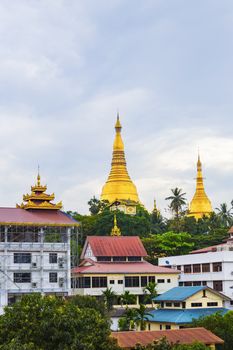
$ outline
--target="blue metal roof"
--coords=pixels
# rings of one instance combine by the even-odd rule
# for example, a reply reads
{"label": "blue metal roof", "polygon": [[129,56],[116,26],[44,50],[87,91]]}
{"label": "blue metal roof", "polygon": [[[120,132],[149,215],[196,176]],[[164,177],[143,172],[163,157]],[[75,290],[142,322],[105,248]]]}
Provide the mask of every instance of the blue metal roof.
{"label": "blue metal roof", "polygon": [[201,317],[208,316],[213,314],[219,312],[223,315],[229,311],[228,309],[224,308],[202,308],[198,309],[175,309],[177,310],[171,309],[160,309],[152,311],[150,311],[151,316],[147,317],[149,322],[168,323],[184,324],[188,324],[192,323],[193,319],[197,319]]}
{"label": "blue metal roof", "polygon": [[156,301],[183,301],[200,291],[207,288],[204,286],[192,286],[190,287],[175,287],[162,294],[154,299]]}

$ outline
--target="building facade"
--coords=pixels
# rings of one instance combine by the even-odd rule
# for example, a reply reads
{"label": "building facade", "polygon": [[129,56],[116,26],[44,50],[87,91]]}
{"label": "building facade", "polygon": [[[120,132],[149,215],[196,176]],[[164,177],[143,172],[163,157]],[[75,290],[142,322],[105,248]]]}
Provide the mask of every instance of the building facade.
{"label": "building facade", "polygon": [[215,290],[224,294],[230,298],[230,300],[227,304],[227,308],[233,308],[233,228],[230,231],[230,237],[226,243],[194,251],[190,254],[186,255],[166,257],[159,259],[159,265],[162,266],[177,268],[181,273],[180,275],[179,286],[207,286]]}
{"label": "building facade", "polygon": [[145,261],[147,254],[139,237],[114,236],[110,237],[92,236],[86,240],[81,257],[82,261],[78,267],[72,269],[72,280],[73,294],[90,295],[100,297],[106,288],[110,288],[118,297],[128,291],[136,296],[137,304],[141,301],[145,294],[144,289],[150,282],[156,282],[158,293],[160,294],[178,285],[178,281],[179,271],[169,268],[155,266]]}
{"label": "building facade", "polygon": [[71,274],[71,262],[70,241],[72,232],[77,228],[78,223],[60,210],[62,205],[61,203],[53,204],[50,199],[54,199],[54,195],[45,194],[46,186],[41,186],[39,174],[37,184],[31,188],[32,193],[23,197],[25,202],[15,208],[0,208],[0,311],[2,314],[4,306],[9,305],[20,299],[22,295],[37,292],[44,294],[55,294],[61,296],[69,295],[71,290],[70,288]]}

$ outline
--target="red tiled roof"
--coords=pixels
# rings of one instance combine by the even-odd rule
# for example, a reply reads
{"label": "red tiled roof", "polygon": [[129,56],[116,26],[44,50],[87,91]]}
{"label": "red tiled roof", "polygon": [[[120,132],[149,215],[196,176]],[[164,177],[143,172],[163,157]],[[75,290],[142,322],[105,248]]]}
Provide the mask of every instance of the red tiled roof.
{"label": "red tiled roof", "polygon": [[196,250],[190,252],[192,253],[189,254],[207,253],[208,252],[215,252],[219,246],[223,245],[224,244],[221,244],[217,245],[211,246]]}
{"label": "red tiled roof", "polygon": [[6,208],[2,207],[0,210],[0,224],[11,225],[17,224],[20,225],[53,225],[74,226],[78,224],[78,222],[70,217],[70,216],[61,211],[39,210],[35,210],[29,211],[24,209],[18,208]]}
{"label": "red tiled roof", "polygon": [[104,236],[88,236],[85,243],[81,257],[83,260],[87,245],[90,244],[93,253],[95,257],[106,256],[139,256],[144,257],[148,255],[139,237],[135,236],[122,236],[118,237]]}
{"label": "red tiled roof", "polygon": [[118,345],[122,348],[129,349],[134,347],[138,343],[144,346],[150,344],[159,339],[166,337],[170,343],[191,344],[196,341],[201,342],[207,345],[214,344],[223,344],[224,342],[223,340],[205,328],[200,327],[198,328],[190,328],[173,330],[149,331],[134,331],[116,332],[112,332],[111,336],[117,339]]}
{"label": "red tiled roof", "polygon": [[85,259],[79,266],[72,269],[72,274],[106,274],[110,273],[115,274],[115,273],[128,274],[132,273],[137,274],[147,273],[160,274],[165,274],[163,273],[172,274],[176,274],[181,272],[176,270],[153,265],[145,261],[137,262],[114,263],[110,262],[106,262],[102,263],[96,262],[90,259]]}

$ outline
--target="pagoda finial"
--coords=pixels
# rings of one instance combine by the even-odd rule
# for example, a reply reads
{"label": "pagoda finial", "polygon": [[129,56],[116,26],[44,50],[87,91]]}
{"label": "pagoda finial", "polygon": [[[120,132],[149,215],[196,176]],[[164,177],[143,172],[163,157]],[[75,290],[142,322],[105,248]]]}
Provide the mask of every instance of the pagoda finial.
{"label": "pagoda finial", "polygon": [[37,182],[37,186],[40,186],[41,185],[40,180],[40,167],[38,163],[38,169]]}
{"label": "pagoda finial", "polygon": [[116,120],[115,128],[116,132],[121,132],[122,127],[120,121],[119,115],[119,111],[117,111],[117,122]]}
{"label": "pagoda finial", "polygon": [[114,226],[111,231],[111,236],[120,236],[121,234],[121,232],[117,225],[117,222],[116,213],[114,213]]}

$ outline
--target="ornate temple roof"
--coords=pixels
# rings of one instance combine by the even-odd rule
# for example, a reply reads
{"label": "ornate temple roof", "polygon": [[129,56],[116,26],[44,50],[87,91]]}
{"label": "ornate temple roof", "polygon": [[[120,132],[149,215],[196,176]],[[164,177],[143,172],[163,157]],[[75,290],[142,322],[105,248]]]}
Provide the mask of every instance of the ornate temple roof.
{"label": "ornate temple roof", "polygon": [[197,219],[201,218],[205,215],[209,216],[211,212],[213,212],[211,203],[208,197],[205,192],[203,179],[202,172],[202,165],[200,159],[200,155],[198,155],[197,169],[196,186],[196,190],[193,198],[190,204],[189,211],[189,215],[187,216],[193,216]]}
{"label": "ornate temple roof", "polygon": [[125,200],[130,200],[139,203],[139,200],[136,187],[129,176],[127,169],[126,164],[124,149],[124,144],[121,135],[121,131],[122,127],[119,118],[118,114],[117,119],[115,126],[116,133],[115,138],[113,145],[113,153],[110,173],[106,182],[102,189],[101,200],[107,200],[111,203],[117,199],[118,201]]}
{"label": "ornate temple roof", "polygon": [[31,186],[31,194],[29,194],[23,195],[23,200],[24,202],[19,205],[17,203],[16,207],[19,208],[29,210],[39,210],[43,209],[50,210],[58,210],[62,209],[62,202],[55,204],[50,202],[53,201],[55,197],[54,193],[50,195],[44,192],[48,189],[47,188],[46,184],[45,186],[41,185],[40,178],[40,174],[38,173],[37,179],[37,183],[33,186]]}

